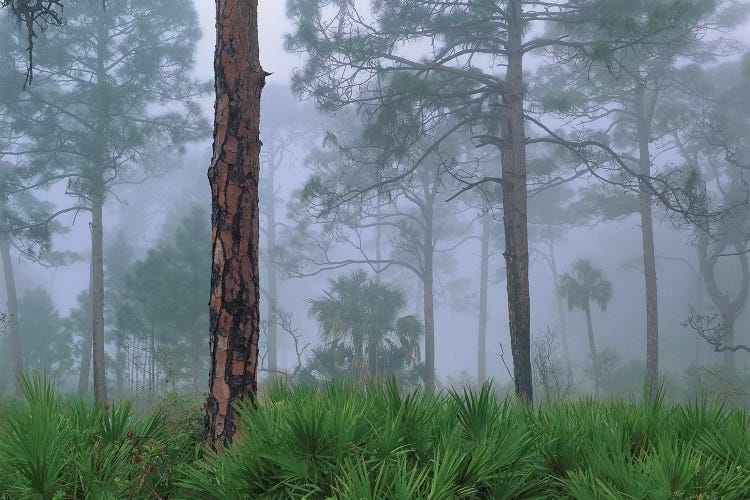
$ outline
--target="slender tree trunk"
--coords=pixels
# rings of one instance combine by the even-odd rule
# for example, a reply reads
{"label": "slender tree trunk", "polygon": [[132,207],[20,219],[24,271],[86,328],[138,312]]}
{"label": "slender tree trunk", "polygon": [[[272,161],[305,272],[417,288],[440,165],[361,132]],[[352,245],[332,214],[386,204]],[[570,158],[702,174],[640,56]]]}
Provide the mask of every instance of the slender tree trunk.
{"label": "slender tree trunk", "polygon": [[155,330],[152,324],[150,331],[149,340],[149,366],[150,388],[150,392],[149,396],[151,405],[155,402],[156,398],[156,369],[155,358],[156,354],[155,345]]}
{"label": "slender tree trunk", "polygon": [[[277,319],[278,297],[278,276],[275,262],[272,258],[268,260],[268,304],[267,308],[268,326],[267,336],[268,360],[268,366],[269,370],[268,375],[269,380],[277,377],[278,373],[278,328]],[[273,196],[275,181],[275,168],[269,168],[269,185],[271,200],[267,207],[267,240],[268,250],[271,256],[274,255],[276,244],[276,236],[275,232],[276,226],[275,200]]]}
{"label": "slender tree trunk", "polygon": [[501,149],[504,218],[506,249],[504,255],[506,262],[509,323],[516,395],[531,403],[533,398],[532,374],[530,352],[530,322],[529,259],[527,218],[527,198],[524,118],[523,113],[523,37],[522,0],[509,0],[507,6],[509,39],[508,44],[508,64],[501,112],[503,145]]}
{"label": "slender tree trunk", "polygon": [[197,394],[199,390],[198,385],[198,371],[199,367],[198,352],[199,351],[198,346],[196,339],[193,339],[192,344],[192,373],[193,391]]}
{"label": "slender tree trunk", "polygon": [[553,275],[553,282],[555,289],[556,304],[562,337],[563,351],[565,362],[570,368],[572,365],[568,341],[566,316],[565,315],[565,308],[563,300],[559,293],[559,273],[556,261],[554,246],[554,239],[551,239],[549,245],[550,253],[549,258],[550,269]]}
{"label": "slender tree trunk", "polygon": [[433,391],[435,387],[435,331],[434,308],[434,252],[433,233],[432,204],[428,203],[426,207],[425,234],[423,244],[424,250],[423,293],[423,306],[425,337],[425,361],[426,375],[425,386],[427,391]]}
{"label": "slender tree trunk", "polygon": [[600,393],[600,374],[599,359],[596,347],[591,316],[590,306],[587,304],[584,310],[586,315],[588,337],[589,339],[590,349],[592,361],[592,366],[594,374],[595,397],[598,398]]}
{"label": "slender tree trunk", "polygon": [[93,329],[93,306],[92,302],[93,290],[93,258],[90,263],[90,275],[88,293],[86,304],[86,323],[84,333],[81,363],[81,368],[79,374],[79,380],[78,391],[79,395],[84,395],[88,393],[89,387],[89,383],[91,372]]}
{"label": "slender tree trunk", "polygon": [[208,174],[212,191],[212,222],[213,256],[210,303],[210,341],[209,390],[206,407],[206,431],[208,444],[212,447],[231,444],[236,430],[234,419],[236,403],[247,397],[255,404],[257,388],[258,341],[260,332],[258,251],[259,247],[259,206],[258,195],[260,142],[259,131],[261,92],[266,78],[259,61],[258,38],[257,0],[216,0],[217,38],[215,57],[215,86],[216,92],[213,159]]}
{"label": "slender tree trunk", "polygon": [[96,136],[93,168],[95,169],[89,194],[91,198],[92,212],[91,234],[92,252],[91,292],[92,310],[92,350],[94,393],[95,401],[100,404],[105,404],[107,399],[106,384],[104,325],[104,263],[103,240],[103,206],[106,189],[103,176],[106,165],[107,119],[109,115],[109,105],[104,90],[106,83],[105,63],[107,56],[109,41],[104,10],[100,12],[97,18],[97,39],[96,54],[97,60],[96,85],[100,92],[97,110],[97,117],[94,138]]}
{"label": "slender tree trunk", "polygon": [[481,255],[480,286],[479,321],[479,326],[477,352],[477,385],[482,386],[487,379],[486,366],[486,347],[488,286],[489,262],[490,224],[490,215],[485,215],[482,224]]}
{"label": "slender tree trunk", "polygon": [[[734,346],[734,327],[738,313],[730,312],[726,316],[722,314],[722,321],[724,325],[724,331],[723,343],[727,346]],[[736,369],[735,364],[734,351],[728,350],[723,352],[723,364],[730,374],[734,374]]]}
{"label": "slender tree trunk", "polygon": [[122,340],[118,335],[116,342],[116,356],[117,361],[116,372],[116,384],[117,398],[122,398],[124,395],[124,383],[126,360],[126,355]]}
{"label": "slender tree trunk", "polygon": [[[647,181],[641,180],[639,184],[639,193],[644,269],[644,275],[646,295],[646,383],[652,398],[656,396],[659,382],[659,370],[658,303],[656,266],[652,209],[652,196],[648,188]],[[645,87],[639,87],[635,97],[635,108],[637,116],[640,173],[647,177],[651,177],[651,159],[649,150],[651,122],[651,110],[647,108]]]}
{"label": "slender tree trunk", "polygon": [[136,357],[136,351],[133,347],[134,340],[131,338],[128,357],[129,361],[128,373],[129,387],[129,393],[132,394],[134,390],[134,379],[136,368],[135,370]]}
{"label": "slender tree trunk", "polygon": [[376,260],[378,263],[376,266],[375,280],[377,284],[381,282],[381,276],[382,266],[380,263],[382,260],[382,225],[380,224],[382,211],[380,194],[378,194],[377,201],[376,220],[377,220],[375,240],[375,246]]}
{"label": "slender tree trunk", "polygon": [[92,340],[93,362],[94,396],[97,403],[103,404],[107,401],[104,338],[104,270],[103,247],[103,220],[102,216],[103,202],[103,196],[95,195],[92,202],[92,261],[93,265],[92,274]]}
{"label": "slender tree trunk", "polygon": [[14,387],[14,392],[17,397],[22,397],[20,386],[16,380],[23,372],[23,355],[18,320],[18,304],[17,291],[10,249],[10,240],[4,236],[0,238],[0,252],[2,256],[2,261],[7,299],[7,331],[9,336],[10,348],[10,353],[13,359]]}

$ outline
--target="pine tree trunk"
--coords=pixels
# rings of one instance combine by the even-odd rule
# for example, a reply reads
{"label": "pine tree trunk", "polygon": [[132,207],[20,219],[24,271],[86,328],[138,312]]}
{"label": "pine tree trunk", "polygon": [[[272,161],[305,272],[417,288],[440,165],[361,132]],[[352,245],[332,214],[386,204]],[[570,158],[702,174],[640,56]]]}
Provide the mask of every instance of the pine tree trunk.
{"label": "pine tree trunk", "polygon": [[425,233],[423,243],[424,263],[424,267],[422,279],[423,283],[423,305],[425,340],[425,363],[426,373],[425,386],[427,391],[433,391],[435,388],[435,331],[434,308],[434,257],[432,207],[432,204],[427,204],[427,217],[425,221]]}
{"label": "pine tree trunk", "polygon": [[[646,295],[646,324],[647,328],[646,351],[646,383],[652,398],[656,396],[659,382],[659,376],[658,305],[657,281],[652,210],[652,196],[648,188],[647,180],[640,180],[639,185],[639,193],[644,269],[644,275]],[[646,105],[646,97],[645,88],[640,87],[635,96],[635,108],[637,116],[637,122],[639,149],[639,161],[640,173],[647,177],[651,177],[651,160],[649,148],[651,123],[650,112]]]}
{"label": "pine tree trunk", "polygon": [[103,205],[103,197],[95,194],[92,201],[92,262],[93,266],[92,273],[92,338],[94,397],[97,403],[103,404],[107,402],[104,338],[104,272],[103,249],[103,219],[102,215]]}
{"label": "pine tree trunk", "polygon": [[266,76],[260,65],[258,47],[257,0],[217,0],[217,39],[215,55],[215,86],[216,92],[213,158],[208,173],[212,194],[212,223],[213,257],[209,310],[210,314],[210,340],[209,389],[206,407],[206,435],[210,447],[231,444],[236,430],[234,405],[246,398],[255,403],[257,389],[258,345],[260,327],[259,306],[259,204],[258,195],[260,143],[259,130],[261,92]]}
{"label": "pine tree trunk", "polygon": [[586,316],[588,337],[589,341],[594,375],[595,397],[598,398],[600,393],[600,374],[599,359],[596,347],[591,316],[590,307],[588,303],[584,309]]}
{"label": "pine tree trunk", "polygon": [[7,330],[9,338],[10,348],[10,353],[13,359],[14,387],[14,392],[17,397],[22,397],[21,390],[16,378],[22,374],[24,370],[23,365],[23,355],[18,320],[18,304],[17,291],[10,249],[10,240],[4,236],[0,238],[0,252],[2,257],[2,261],[7,299]]}
{"label": "pine tree trunk", "polygon": [[481,387],[487,379],[486,366],[486,346],[488,294],[489,254],[490,232],[490,215],[485,215],[482,222],[481,257],[480,284],[479,325],[477,352],[477,385]]}
{"label": "pine tree trunk", "polygon": [[506,262],[509,323],[516,395],[531,403],[533,398],[532,373],[530,351],[530,320],[529,261],[527,217],[527,198],[524,118],[523,113],[523,37],[522,0],[510,0],[507,5],[509,38],[508,43],[508,64],[501,112],[503,145],[501,151],[504,220],[506,248],[504,255]]}
{"label": "pine tree trunk", "polygon": [[87,394],[89,389],[89,384],[91,373],[91,367],[93,347],[93,306],[92,302],[93,290],[93,258],[90,263],[90,275],[88,293],[86,304],[86,321],[84,333],[81,362],[81,368],[79,374],[78,394],[83,396]]}

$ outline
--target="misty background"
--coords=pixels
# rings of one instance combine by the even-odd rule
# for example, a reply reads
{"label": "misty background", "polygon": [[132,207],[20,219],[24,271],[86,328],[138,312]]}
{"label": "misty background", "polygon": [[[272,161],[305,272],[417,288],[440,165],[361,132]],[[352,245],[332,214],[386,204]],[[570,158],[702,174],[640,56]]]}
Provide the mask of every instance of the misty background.
{"label": "misty background", "polygon": [[[302,65],[302,56],[284,51],[284,35],[291,30],[283,2],[261,0],[259,13],[261,60],[269,75],[262,102],[261,125],[263,139],[262,176],[268,175],[275,132],[285,136],[284,153],[274,172],[273,193],[276,220],[280,225],[279,241],[284,243],[284,230],[295,227],[305,215],[296,200],[313,172],[310,155],[329,146],[327,131],[340,127],[334,116],[318,113],[311,101],[298,101],[290,89],[292,71]],[[205,132],[203,139],[187,144],[183,154],[168,154],[162,159],[165,173],[137,184],[116,186],[104,205],[104,258],[107,269],[118,267],[119,251],[127,247],[128,266],[144,258],[173,232],[178,220],[197,207],[198,219],[210,232],[210,194],[206,173],[211,157],[211,135]],[[587,257],[612,282],[612,296],[605,310],[591,308],[599,349],[615,349],[622,365],[645,360],[645,297],[639,217],[636,213],[611,220],[584,220],[562,226],[554,246],[558,275],[570,270],[576,260]],[[446,188],[437,194],[438,202],[454,219],[455,229],[438,245],[446,250],[436,261],[435,298],[436,376],[442,384],[458,381],[475,383],[481,248],[481,207],[469,204],[470,193],[449,202],[456,190]],[[723,358],[684,323],[693,308],[714,311],[699,274],[694,234],[688,229],[677,228],[664,212],[655,208],[654,217],[659,292],[660,370],[682,384],[684,370],[693,365],[713,366]],[[56,220],[69,231],[54,236],[53,249],[78,255],[70,265],[45,267],[12,253],[19,298],[40,287],[48,292],[62,321],[79,306],[78,296],[89,287],[90,213],[71,211]],[[512,381],[499,353],[511,369],[505,265],[502,255],[502,210],[494,210],[490,251],[487,332],[487,374],[503,386]],[[318,323],[308,315],[310,300],[321,297],[329,282],[358,268],[372,271],[371,266],[353,265],[297,278],[279,268],[278,299],[302,345],[310,345],[304,357],[320,342]],[[558,291],[547,259],[532,250],[530,271],[532,336],[542,336],[550,328],[559,332]],[[193,73],[196,79],[210,85],[213,75],[214,5],[200,0],[195,5],[202,35],[196,47]],[[590,386],[582,371],[590,364],[585,314],[564,310],[571,359],[578,385]],[[394,266],[382,272],[380,278],[404,290],[408,304],[404,312],[423,318],[419,284],[410,271]],[[278,334],[278,369],[293,370],[298,362],[292,337],[281,329]],[[54,186],[35,195],[59,207],[66,206],[65,186]],[[276,256],[261,234],[261,287],[268,287],[268,262]],[[748,313],[744,309],[737,319],[735,342],[747,342]],[[75,386],[79,361],[74,361],[59,380],[72,391]],[[213,95],[210,91],[196,99],[206,120],[213,114]],[[203,340],[202,347],[207,354],[208,323],[205,315],[191,327]],[[730,263],[720,276],[730,290],[735,286],[737,271]],[[598,181],[585,176],[558,189],[575,191]],[[361,258],[357,251],[346,245],[336,245],[336,258]],[[749,356],[741,352],[736,355],[737,368],[747,369]],[[544,242],[535,238],[531,229],[530,245],[544,252]],[[202,268],[207,280],[201,286],[207,304],[209,267]],[[207,377],[202,359],[198,386],[202,390]],[[261,187],[266,209],[270,190],[267,181]],[[262,321],[268,322],[267,296],[263,296]],[[746,25],[732,32],[746,42]],[[373,250],[374,233],[369,231],[364,245]],[[13,30],[13,22],[5,20],[2,29]],[[163,370],[159,374],[167,387],[169,375]],[[0,292],[0,304],[7,302],[4,290]],[[115,356],[115,347],[108,345],[107,354]],[[385,236],[384,249],[394,242]],[[528,70],[547,64],[540,60]]]}

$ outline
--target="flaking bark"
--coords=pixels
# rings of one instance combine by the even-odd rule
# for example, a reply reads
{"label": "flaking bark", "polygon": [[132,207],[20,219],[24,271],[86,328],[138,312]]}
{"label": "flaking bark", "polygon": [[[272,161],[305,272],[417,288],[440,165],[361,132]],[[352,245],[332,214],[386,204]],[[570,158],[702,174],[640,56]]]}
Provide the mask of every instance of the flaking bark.
{"label": "flaking bark", "polygon": [[216,91],[213,158],[208,174],[212,192],[212,223],[213,257],[209,310],[210,316],[210,339],[209,392],[206,405],[206,430],[208,444],[212,447],[231,444],[236,430],[235,415],[237,402],[247,398],[254,403],[256,398],[259,325],[259,279],[258,258],[259,236],[259,203],[258,194],[260,141],[259,136],[260,98],[265,76],[259,61],[257,25],[257,0],[217,0],[217,38],[215,56],[215,87]]}

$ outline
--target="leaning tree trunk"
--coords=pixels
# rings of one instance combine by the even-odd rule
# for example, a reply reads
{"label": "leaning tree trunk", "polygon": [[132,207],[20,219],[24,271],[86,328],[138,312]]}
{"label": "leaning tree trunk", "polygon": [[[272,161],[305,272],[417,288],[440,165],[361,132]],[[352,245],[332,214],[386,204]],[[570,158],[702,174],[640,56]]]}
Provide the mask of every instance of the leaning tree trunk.
{"label": "leaning tree trunk", "polygon": [[212,191],[212,223],[213,257],[209,310],[210,338],[209,393],[207,398],[205,423],[208,445],[215,449],[219,444],[231,445],[236,429],[235,419],[236,405],[247,397],[254,405],[257,391],[258,345],[260,326],[259,307],[260,297],[258,255],[259,249],[259,203],[258,196],[260,140],[259,136],[260,100],[265,77],[259,61],[257,16],[258,0],[216,0],[217,38],[214,63],[216,92],[213,157],[208,175]]}
{"label": "leaning tree trunk", "polygon": [[93,258],[90,264],[90,275],[88,293],[86,301],[86,323],[84,329],[83,345],[81,359],[81,366],[79,374],[79,380],[78,391],[79,395],[84,395],[88,393],[89,387],[89,382],[91,373],[93,326],[93,306],[92,302],[93,280]]}
{"label": "leaning tree trunk", "polygon": [[[746,305],[750,291],[750,270],[747,255],[743,246],[735,246],[736,253],[741,267],[741,282],[737,296],[733,298],[728,294],[723,293],[719,287],[715,272],[718,257],[714,255],[709,255],[709,236],[705,231],[698,229],[698,247],[700,271],[702,275],[710,298],[719,310],[724,331],[722,339],[722,347],[734,348],[734,325],[737,317]],[[734,358],[734,350],[724,350],[723,359],[725,367],[733,374],[735,369]]]}
{"label": "leaning tree trunk", "polygon": [[13,359],[14,387],[14,392],[17,397],[21,397],[22,393],[19,385],[17,379],[23,372],[23,362],[20,333],[18,323],[18,305],[17,292],[10,250],[10,241],[6,235],[0,238],[0,246],[7,298],[7,329],[9,337],[10,347],[10,353]]}
{"label": "leaning tree trunk", "polygon": [[504,220],[506,248],[504,255],[506,262],[509,323],[514,370],[514,379],[516,395],[531,403],[533,399],[532,374],[530,351],[530,320],[529,261],[527,215],[527,198],[524,118],[523,113],[523,37],[522,0],[510,0],[507,7],[509,40],[508,45],[508,63],[501,115],[502,125],[502,143],[501,152]]}
{"label": "leaning tree trunk", "polygon": [[598,398],[600,393],[600,386],[601,382],[600,378],[601,374],[598,353],[596,347],[593,329],[591,314],[589,305],[587,304],[584,310],[586,315],[587,326],[587,330],[589,342],[592,361],[592,366],[594,375],[595,397]]}
{"label": "leaning tree trunk", "polygon": [[477,354],[477,382],[478,386],[482,386],[485,382],[487,378],[486,367],[486,348],[487,318],[488,286],[489,262],[490,224],[490,218],[487,214],[482,221],[481,258],[480,284],[479,323]]}
{"label": "leaning tree trunk", "polygon": [[103,205],[103,196],[94,194],[92,202],[92,223],[91,227],[92,237],[92,336],[94,395],[96,403],[104,404],[107,400],[104,340],[104,272],[103,249],[103,219],[102,215]]}
{"label": "leaning tree trunk", "polygon": [[650,396],[655,398],[658,388],[659,367],[658,314],[657,280],[652,211],[652,195],[648,188],[648,179],[651,175],[651,159],[649,150],[652,108],[655,100],[647,110],[645,88],[640,87],[635,96],[635,109],[637,116],[637,126],[639,149],[639,160],[640,174],[646,178],[639,181],[639,191],[645,287],[646,293],[646,383]]}

